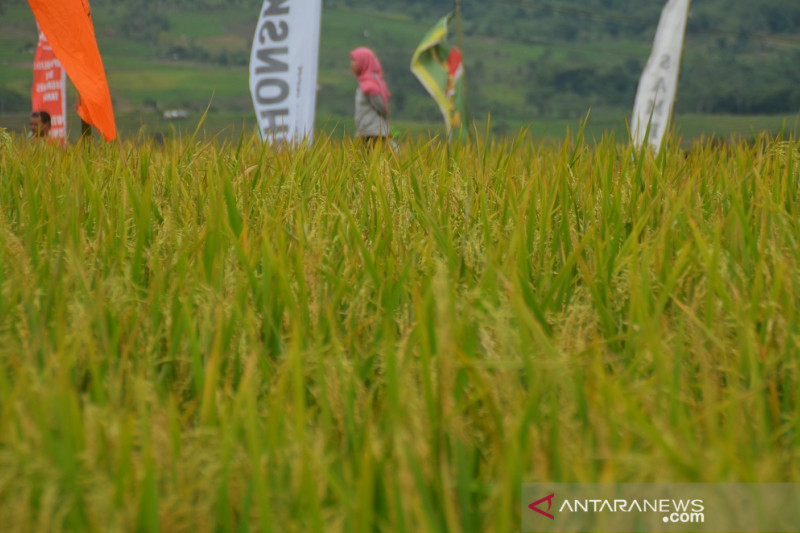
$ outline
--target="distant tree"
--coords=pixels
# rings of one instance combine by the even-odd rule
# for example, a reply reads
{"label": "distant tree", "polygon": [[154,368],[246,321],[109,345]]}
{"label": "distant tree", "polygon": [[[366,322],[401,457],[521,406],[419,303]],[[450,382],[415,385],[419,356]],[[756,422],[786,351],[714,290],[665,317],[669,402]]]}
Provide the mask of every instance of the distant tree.
{"label": "distant tree", "polygon": [[119,21],[118,27],[121,34],[133,40],[141,42],[157,42],[160,33],[169,29],[170,25],[169,20],[160,13],[158,9],[151,9],[150,4],[158,3],[157,0],[138,0],[140,4],[130,5]]}
{"label": "distant tree", "polygon": [[0,113],[8,112],[23,111],[29,110],[30,102],[29,98],[0,84]]}

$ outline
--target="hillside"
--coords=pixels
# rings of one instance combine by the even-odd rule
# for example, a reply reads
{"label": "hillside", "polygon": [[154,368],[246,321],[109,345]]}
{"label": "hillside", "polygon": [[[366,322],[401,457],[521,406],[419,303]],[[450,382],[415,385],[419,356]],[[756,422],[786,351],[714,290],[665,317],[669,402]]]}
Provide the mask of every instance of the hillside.
{"label": "hillside", "polygon": [[[490,114],[494,132],[505,133],[530,125],[540,134],[561,135],[565,126],[576,123],[591,109],[590,126],[596,131],[611,129],[624,132],[639,75],[648,55],[661,5],[633,0],[591,0],[567,2],[516,0],[485,2],[463,0],[463,25],[469,101],[475,120],[485,124]],[[95,0],[92,5],[100,47],[103,54],[122,131],[132,134],[143,125],[153,132],[190,128],[210,103],[209,129],[228,127],[231,134],[253,125],[247,81],[247,61],[260,1],[224,0]],[[727,133],[731,130],[709,114],[725,114],[740,132],[763,128],[775,129],[786,116],[792,125],[800,105],[800,5],[794,1],[766,0],[755,6],[746,1],[696,0],[692,7],[677,105],[678,123],[687,125],[681,134]],[[401,9],[387,0],[328,0],[324,5],[318,103],[318,126],[337,135],[349,131],[353,83],[348,68],[347,51],[362,44],[374,48],[382,59],[393,94],[394,123],[407,131],[441,130],[438,111],[407,68],[413,49],[429,25],[451,8],[451,2],[410,0]],[[26,1],[0,0],[0,125],[13,127],[25,121],[35,27]],[[186,123],[169,124],[161,117],[164,110],[179,107],[192,112]]]}

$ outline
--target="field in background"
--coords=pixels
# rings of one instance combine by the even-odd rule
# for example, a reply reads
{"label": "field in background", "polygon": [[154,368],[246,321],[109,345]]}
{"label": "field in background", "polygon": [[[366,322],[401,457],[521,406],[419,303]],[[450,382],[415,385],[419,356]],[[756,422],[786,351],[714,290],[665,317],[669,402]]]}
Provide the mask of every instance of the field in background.
{"label": "field in background", "polygon": [[397,155],[324,138],[298,151],[271,150],[250,136],[231,143],[168,140],[59,149],[16,140],[0,147],[0,523],[10,531],[513,531],[519,527],[520,484],[539,481],[800,481],[800,240],[800,143],[766,137],[731,145],[710,141],[683,152],[674,142],[656,158],[605,138],[587,144],[579,130],[570,140],[543,145],[523,136],[448,149],[437,141],[404,143]]}
{"label": "field in background", "polygon": [[[205,109],[211,107],[205,126],[208,138],[236,139],[241,131],[250,132],[256,126],[249,93],[247,64],[257,11],[250,12],[242,7],[199,11],[178,11],[171,7],[158,12],[170,25],[146,41],[126,36],[126,11],[122,5],[97,3],[92,9],[122,137],[135,138],[143,127],[157,141],[172,131],[192,133]],[[465,35],[466,60],[470,79],[468,93],[477,127],[483,131],[489,122],[495,135],[513,137],[522,129],[529,128],[533,140],[562,140],[568,127],[574,132],[591,107],[587,133],[597,138],[612,130],[619,139],[623,138],[632,107],[635,88],[632,83],[624,104],[602,105],[600,96],[588,96],[579,111],[536,110],[536,94],[554,90],[529,72],[546,61],[553,65],[572,64],[578,70],[590,64],[609,71],[615,67],[640,69],[649,54],[649,43],[618,39],[554,46],[546,44],[522,44],[505,39]],[[393,94],[393,124],[406,134],[443,133],[441,114],[408,69],[412,51],[427,29],[421,21],[406,15],[368,12],[338,8],[326,8],[323,16],[317,118],[317,128],[323,135],[346,136],[351,132],[354,83],[348,64],[348,50],[363,44],[375,48],[384,62]],[[35,23],[26,3],[6,7],[0,27],[0,88],[15,92],[20,109],[0,109],[0,126],[19,132],[26,127],[33,55],[36,42]],[[675,132],[686,142],[707,135],[756,137],[760,131],[779,132],[784,121],[796,131],[798,116],[678,115]],[[164,110],[181,109],[188,111],[187,120],[171,121],[163,118]],[[687,58],[710,53],[703,47],[687,47]],[[77,116],[70,108],[68,122],[77,126]],[[79,135],[79,127],[70,127],[73,140]],[[441,14],[431,9],[431,23]]]}

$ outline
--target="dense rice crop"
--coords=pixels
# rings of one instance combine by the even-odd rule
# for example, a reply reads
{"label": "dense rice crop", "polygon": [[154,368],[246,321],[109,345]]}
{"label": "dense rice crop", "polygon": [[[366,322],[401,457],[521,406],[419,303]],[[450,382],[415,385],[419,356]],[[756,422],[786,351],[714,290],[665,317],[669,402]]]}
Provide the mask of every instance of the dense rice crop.
{"label": "dense rice crop", "polygon": [[673,145],[654,157],[607,138],[590,144],[579,138],[544,147],[524,135],[511,139],[449,148],[435,141],[410,141],[396,154],[323,139],[295,150],[275,150],[247,138],[231,145],[180,139],[161,146],[134,142],[62,149],[15,140],[0,148],[0,523],[6,531],[518,531],[520,483],[546,481],[799,481],[800,475],[798,348],[800,341],[800,144],[766,137],[752,144],[700,144],[686,153]]}

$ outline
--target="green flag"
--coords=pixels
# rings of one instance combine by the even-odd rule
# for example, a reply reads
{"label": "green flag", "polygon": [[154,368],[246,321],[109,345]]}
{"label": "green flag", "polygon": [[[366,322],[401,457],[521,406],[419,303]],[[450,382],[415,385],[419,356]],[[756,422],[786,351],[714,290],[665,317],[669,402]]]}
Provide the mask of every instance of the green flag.
{"label": "green flag", "polygon": [[413,54],[410,69],[437,103],[444,117],[449,138],[467,139],[468,133],[466,102],[464,94],[464,72],[461,53],[457,47],[449,45],[446,41],[448,24],[454,15],[454,11],[439,20],[424,37]]}

